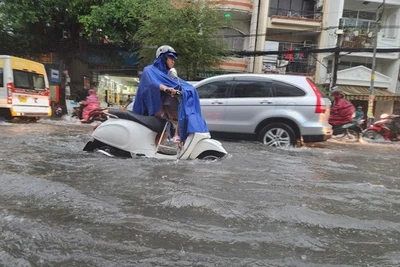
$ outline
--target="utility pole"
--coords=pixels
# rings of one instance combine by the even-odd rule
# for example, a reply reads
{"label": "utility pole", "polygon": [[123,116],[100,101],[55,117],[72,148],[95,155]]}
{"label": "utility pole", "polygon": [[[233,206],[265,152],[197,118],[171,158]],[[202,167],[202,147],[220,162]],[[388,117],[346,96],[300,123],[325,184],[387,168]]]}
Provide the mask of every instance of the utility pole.
{"label": "utility pole", "polygon": [[330,87],[329,91],[330,90],[335,86],[337,82],[337,74],[339,62],[340,54],[340,48],[342,44],[343,36],[343,20],[341,17],[339,21],[339,26],[337,30],[336,31],[337,39],[336,48],[334,54],[334,58],[332,66],[332,77]]}
{"label": "utility pole", "polygon": [[[374,30],[373,54],[371,72],[370,90],[369,94],[368,107],[367,115],[368,119],[368,126],[372,124],[374,120],[373,110],[375,94],[374,96],[374,80],[375,76],[376,60],[377,42],[378,38],[377,34],[379,30],[379,22],[381,19],[383,13],[385,2],[385,0],[383,0],[383,2],[378,8],[376,12],[376,22]],[[383,6],[382,13],[379,12],[381,8]]]}

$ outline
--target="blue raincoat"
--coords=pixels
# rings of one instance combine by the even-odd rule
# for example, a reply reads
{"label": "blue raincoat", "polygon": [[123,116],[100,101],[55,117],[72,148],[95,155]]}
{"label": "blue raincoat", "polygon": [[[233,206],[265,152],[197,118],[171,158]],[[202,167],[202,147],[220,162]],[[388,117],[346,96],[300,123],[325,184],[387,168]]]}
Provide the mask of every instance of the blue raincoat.
{"label": "blue raincoat", "polygon": [[146,66],[143,71],[138,88],[133,107],[133,112],[140,115],[145,115],[152,116],[162,109],[161,92],[159,88],[160,84],[182,91],[182,100],[179,106],[178,111],[179,134],[182,141],[186,140],[187,136],[191,133],[199,132],[204,133],[209,131],[206,123],[202,116],[199,98],[196,90],[192,85],[181,79],[171,79],[168,75],[168,71],[161,58],[157,58],[152,65]]}

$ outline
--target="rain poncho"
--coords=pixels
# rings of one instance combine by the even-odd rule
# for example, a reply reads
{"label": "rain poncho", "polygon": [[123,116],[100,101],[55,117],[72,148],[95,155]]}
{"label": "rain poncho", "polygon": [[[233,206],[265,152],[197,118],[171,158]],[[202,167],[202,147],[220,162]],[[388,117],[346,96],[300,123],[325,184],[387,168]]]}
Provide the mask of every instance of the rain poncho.
{"label": "rain poncho", "polygon": [[337,99],[332,107],[330,112],[329,123],[334,126],[337,126],[345,124],[352,121],[353,120],[355,108],[352,103],[349,102],[343,99]]}
{"label": "rain poncho", "polygon": [[94,90],[92,89],[89,90],[89,95],[86,100],[82,102],[83,106],[84,104],[85,106],[82,111],[82,119],[87,120],[89,117],[89,113],[93,110],[99,108],[99,101],[97,96]]}
{"label": "rain poncho", "polygon": [[196,89],[191,85],[181,79],[171,79],[168,75],[168,71],[161,58],[157,58],[154,62],[154,64],[145,67],[141,76],[133,108],[133,112],[140,115],[145,115],[152,116],[162,110],[161,92],[159,88],[160,84],[182,91],[182,100],[179,106],[178,113],[179,134],[182,141],[184,141],[190,133],[201,132],[208,132],[208,128],[205,121],[202,116],[199,99]]}

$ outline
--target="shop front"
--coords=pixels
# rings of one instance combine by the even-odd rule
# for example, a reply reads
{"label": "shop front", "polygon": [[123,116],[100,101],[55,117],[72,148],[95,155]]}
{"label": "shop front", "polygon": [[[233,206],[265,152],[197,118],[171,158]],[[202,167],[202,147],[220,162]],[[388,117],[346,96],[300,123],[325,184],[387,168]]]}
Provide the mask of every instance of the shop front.
{"label": "shop front", "polygon": [[[352,102],[355,107],[361,106],[366,115],[368,112],[368,104],[370,93],[371,73],[371,69],[364,66],[359,66],[355,67],[342,70],[337,72],[337,84],[344,94],[346,99]],[[385,113],[392,114],[395,106],[400,100],[400,96],[388,90],[391,83],[391,78],[375,71],[374,88],[374,103],[372,112],[375,119],[379,119],[381,114]]]}
{"label": "shop front", "polygon": [[103,107],[122,108],[127,104],[128,98],[134,99],[135,97],[139,81],[139,77],[106,75],[99,75],[99,81],[97,89],[97,93],[100,101],[100,106]]}

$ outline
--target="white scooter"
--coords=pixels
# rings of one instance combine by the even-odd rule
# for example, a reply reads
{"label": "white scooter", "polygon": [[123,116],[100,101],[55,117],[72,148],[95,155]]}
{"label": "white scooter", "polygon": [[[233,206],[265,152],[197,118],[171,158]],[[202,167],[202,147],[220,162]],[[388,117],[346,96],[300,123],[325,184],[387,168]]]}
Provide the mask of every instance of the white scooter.
{"label": "white scooter", "polygon": [[152,116],[144,116],[135,114],[127,110],[111,110],[102,112],[110,118],[99,125],[92,133],[93,141],[89,141],[84,148],[84,151],[97,151],[109,156],[133,157],[138,156],[152,158],[177,160],[178,159],[194,159],[215,160],[223,157],[228,154],[220,142],[211,138],[210,133],[193,133],[189,134],[183,145],[169,145],[168,137],[168,130],[172,123],[164,119]]}
{"label": "white scooter", "polygon": [[211,138],[210,133],[193,133],[188,136],[182,147],[175,145],[168,145],[167,132],[170,122],[153,116],[146,116],[138,115],[126,110],[110,110],[107,114],[110,118],[98,126],[92,133],[93,141],[89,141],[84,148],[84,151],[97,151],[109,156],[131,157],[140,156],[152,158],[167,159],[198,159],[215,160],[223,157],[228,154],[220,142]]}

